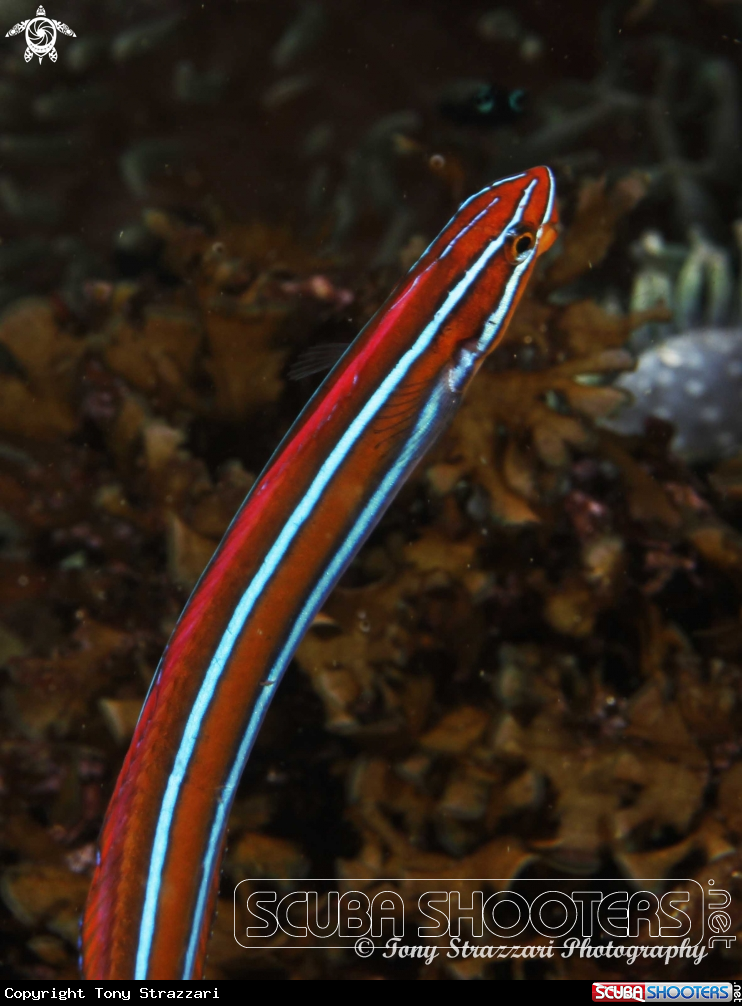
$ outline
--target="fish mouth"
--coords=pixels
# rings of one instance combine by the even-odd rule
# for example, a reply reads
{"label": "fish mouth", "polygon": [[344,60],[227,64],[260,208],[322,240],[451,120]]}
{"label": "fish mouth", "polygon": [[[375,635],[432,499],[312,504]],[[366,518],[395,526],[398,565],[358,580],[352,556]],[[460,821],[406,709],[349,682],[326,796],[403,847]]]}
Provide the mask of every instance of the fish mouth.
{"label": "fish mouth", "polygon": [[536,254],[537,258],[544,254],[553,246],[559,235],[561,227],[557,219],[552,219],[542,224],[537,233]]}
{"label": "fish mouth", "polygon": [[561,232],[561,228],[556,200],[556,187],[553,173],[549,167],[543,166],[532,170],[535,175],[545,175],[548,188],[548,200],[543,217],[537,231],[536,249],[535,256],[537,258],[546,253],[554,244]]}

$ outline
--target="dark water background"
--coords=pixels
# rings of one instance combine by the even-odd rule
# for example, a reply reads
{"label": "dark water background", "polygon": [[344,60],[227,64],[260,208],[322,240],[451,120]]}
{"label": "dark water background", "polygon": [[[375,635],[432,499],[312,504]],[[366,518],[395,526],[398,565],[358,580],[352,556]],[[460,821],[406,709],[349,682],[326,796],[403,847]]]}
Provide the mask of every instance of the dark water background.
{"label": "dark water background", "polygon": [[[739,466],[712,456],[690,469],[667,448],[673,430],[656,424],[623,447],[600,440],[567,392],[554,392],[555,367],[589,356],[563,310],[589,300],[602,311],[596,349],[618,348],[604,318],[626,316],[640,263],[634,244],[651,228],[674,248],[673,280],[696,234],[722,253],[733,288],[723,326],[739,325],[740,77],[742,6],[732,0],[644,0],[596,3],[523,0],[506,7],[438,0],[179,2],[52,1],[46,12],[70,25],[77,38],[57,37],[58,62],[23,61],[24,36],[0,40],[0,303],[13,313],[23,298],[42,296],[19,326],[55,332],[62,348],[25,358],[20,333],[0,326],[2,395],[24,382],[41,401],[55,400],[46,383],[64,385],[64,417],[33,428],[0,409],[1,659],[3,670],[2,963],[9,977],[73,977],[76,927],[101,820],[138,704],[178,611],[227,518],[317,383],[285,381],[290,363],[305,345],[350,339],[464,197],[496,178],[540,162],[554,168],[567,233],[590,183],[612,192],[637,171],[643,197],[608,223],[611,203],[599,204],[592,227],[608,234],[601,260],[556,284],[543,279],[501,365],[510,367],[512,388],[519,373],[547,373],[515,433],[499,414],[489,437],[521,445],[504,464],[536,513],[533,523],[491,503],[493,486],[476,471],[473,418],[404,493],[327,609],[335,624],[289,673],[246,774],[236,808],[209,973],[218,977],[302,980],[584,978],[622,974],[581,963],[425,968],[307,952],[243,954],[230,938],[229,885],[242,875],[329,877],[377,867],[379,876],[441,870],[489,851],[481,870],[504,877],[693,877],[732,889],[731,933],[740,925],[737,846],[742,833],[740,611],[742,563]],[[173,339],[146,327],[157,311],[212,311],[217,294],[236,304],[262,283],[253,328],[221,358],[216,335],[182,362],[187,325]],[[543,402],[559,417],[580,415],[590,430],[561,454],[534,447]],[[730,977],[740,970],[737,943],[699,968],[636,969],[636,978]],[[116,355],[119,326],[144,334],[177,368],[152,377],[130,347]],[[276,392],[229,399],[225,368],[243,372],[264,362]],[[332,678],[368,605],[376,650],[359,649],[347,680]],[[0,28],[31,16],[33,3],[1,0]],[[452,741],[451,711],[463,711],[472,743]],[[707,278],[689,312],[701,320],[714,297]],[[228,278],[216,281],[211,264],[217,245],[227,247]],[[141,408],[138,428],[124,444],[124,406]],[[463,457],[472,461],[445,490],[437,480]],[[102,490],[115,485],[129,501],[117,509]],[[278,301],[285,325],[260,328]],[[389,625],[403,638],[398,652],[384,639]],[[388,585],[389,607],[372,589]]]}

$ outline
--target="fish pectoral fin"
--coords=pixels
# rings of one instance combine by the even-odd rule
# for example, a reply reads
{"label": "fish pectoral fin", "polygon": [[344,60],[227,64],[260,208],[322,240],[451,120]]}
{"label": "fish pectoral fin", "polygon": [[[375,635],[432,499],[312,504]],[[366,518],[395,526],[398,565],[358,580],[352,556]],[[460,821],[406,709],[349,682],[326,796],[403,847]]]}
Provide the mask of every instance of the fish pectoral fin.
{"label": "fish pectoral fin", "polygon": [[318,344],[304,349],[298,356],[291,366],[287,375],[290,380],[296,381],[320,372],[331,369],[339,361],[351,343],[331,343],[329,344]]}

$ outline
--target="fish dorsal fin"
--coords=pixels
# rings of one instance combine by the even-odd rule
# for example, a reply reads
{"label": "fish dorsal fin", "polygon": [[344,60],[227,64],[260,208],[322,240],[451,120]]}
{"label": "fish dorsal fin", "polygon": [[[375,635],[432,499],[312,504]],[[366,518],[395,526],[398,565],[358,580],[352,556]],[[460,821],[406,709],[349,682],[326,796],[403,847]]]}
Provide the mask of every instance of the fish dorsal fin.
{"label": "fish dorsal fin", "polygon": [[349,347],[350,343],[321,343],[304,349],[298,356],[288,371],[288,379],[297,381],[309,376],[331,369],[338,361]]}

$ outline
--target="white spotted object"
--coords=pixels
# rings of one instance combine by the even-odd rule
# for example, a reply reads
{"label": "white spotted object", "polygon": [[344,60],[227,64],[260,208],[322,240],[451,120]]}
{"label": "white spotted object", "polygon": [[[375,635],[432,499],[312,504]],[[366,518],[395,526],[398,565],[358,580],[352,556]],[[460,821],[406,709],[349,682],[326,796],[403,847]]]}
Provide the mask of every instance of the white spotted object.
{"label": "white spotted object", "polygon": [[699,329],[668,338],[640,354],[635,372],[622,374],[615,382],[616,386],[630,392],[632,400],[600,424],[622,434],[642,434],[647,418],[654,417],[672,423],[675,428],[672,450],[689,462],[710,462],[730,455],[742,449],[742,329]]}

